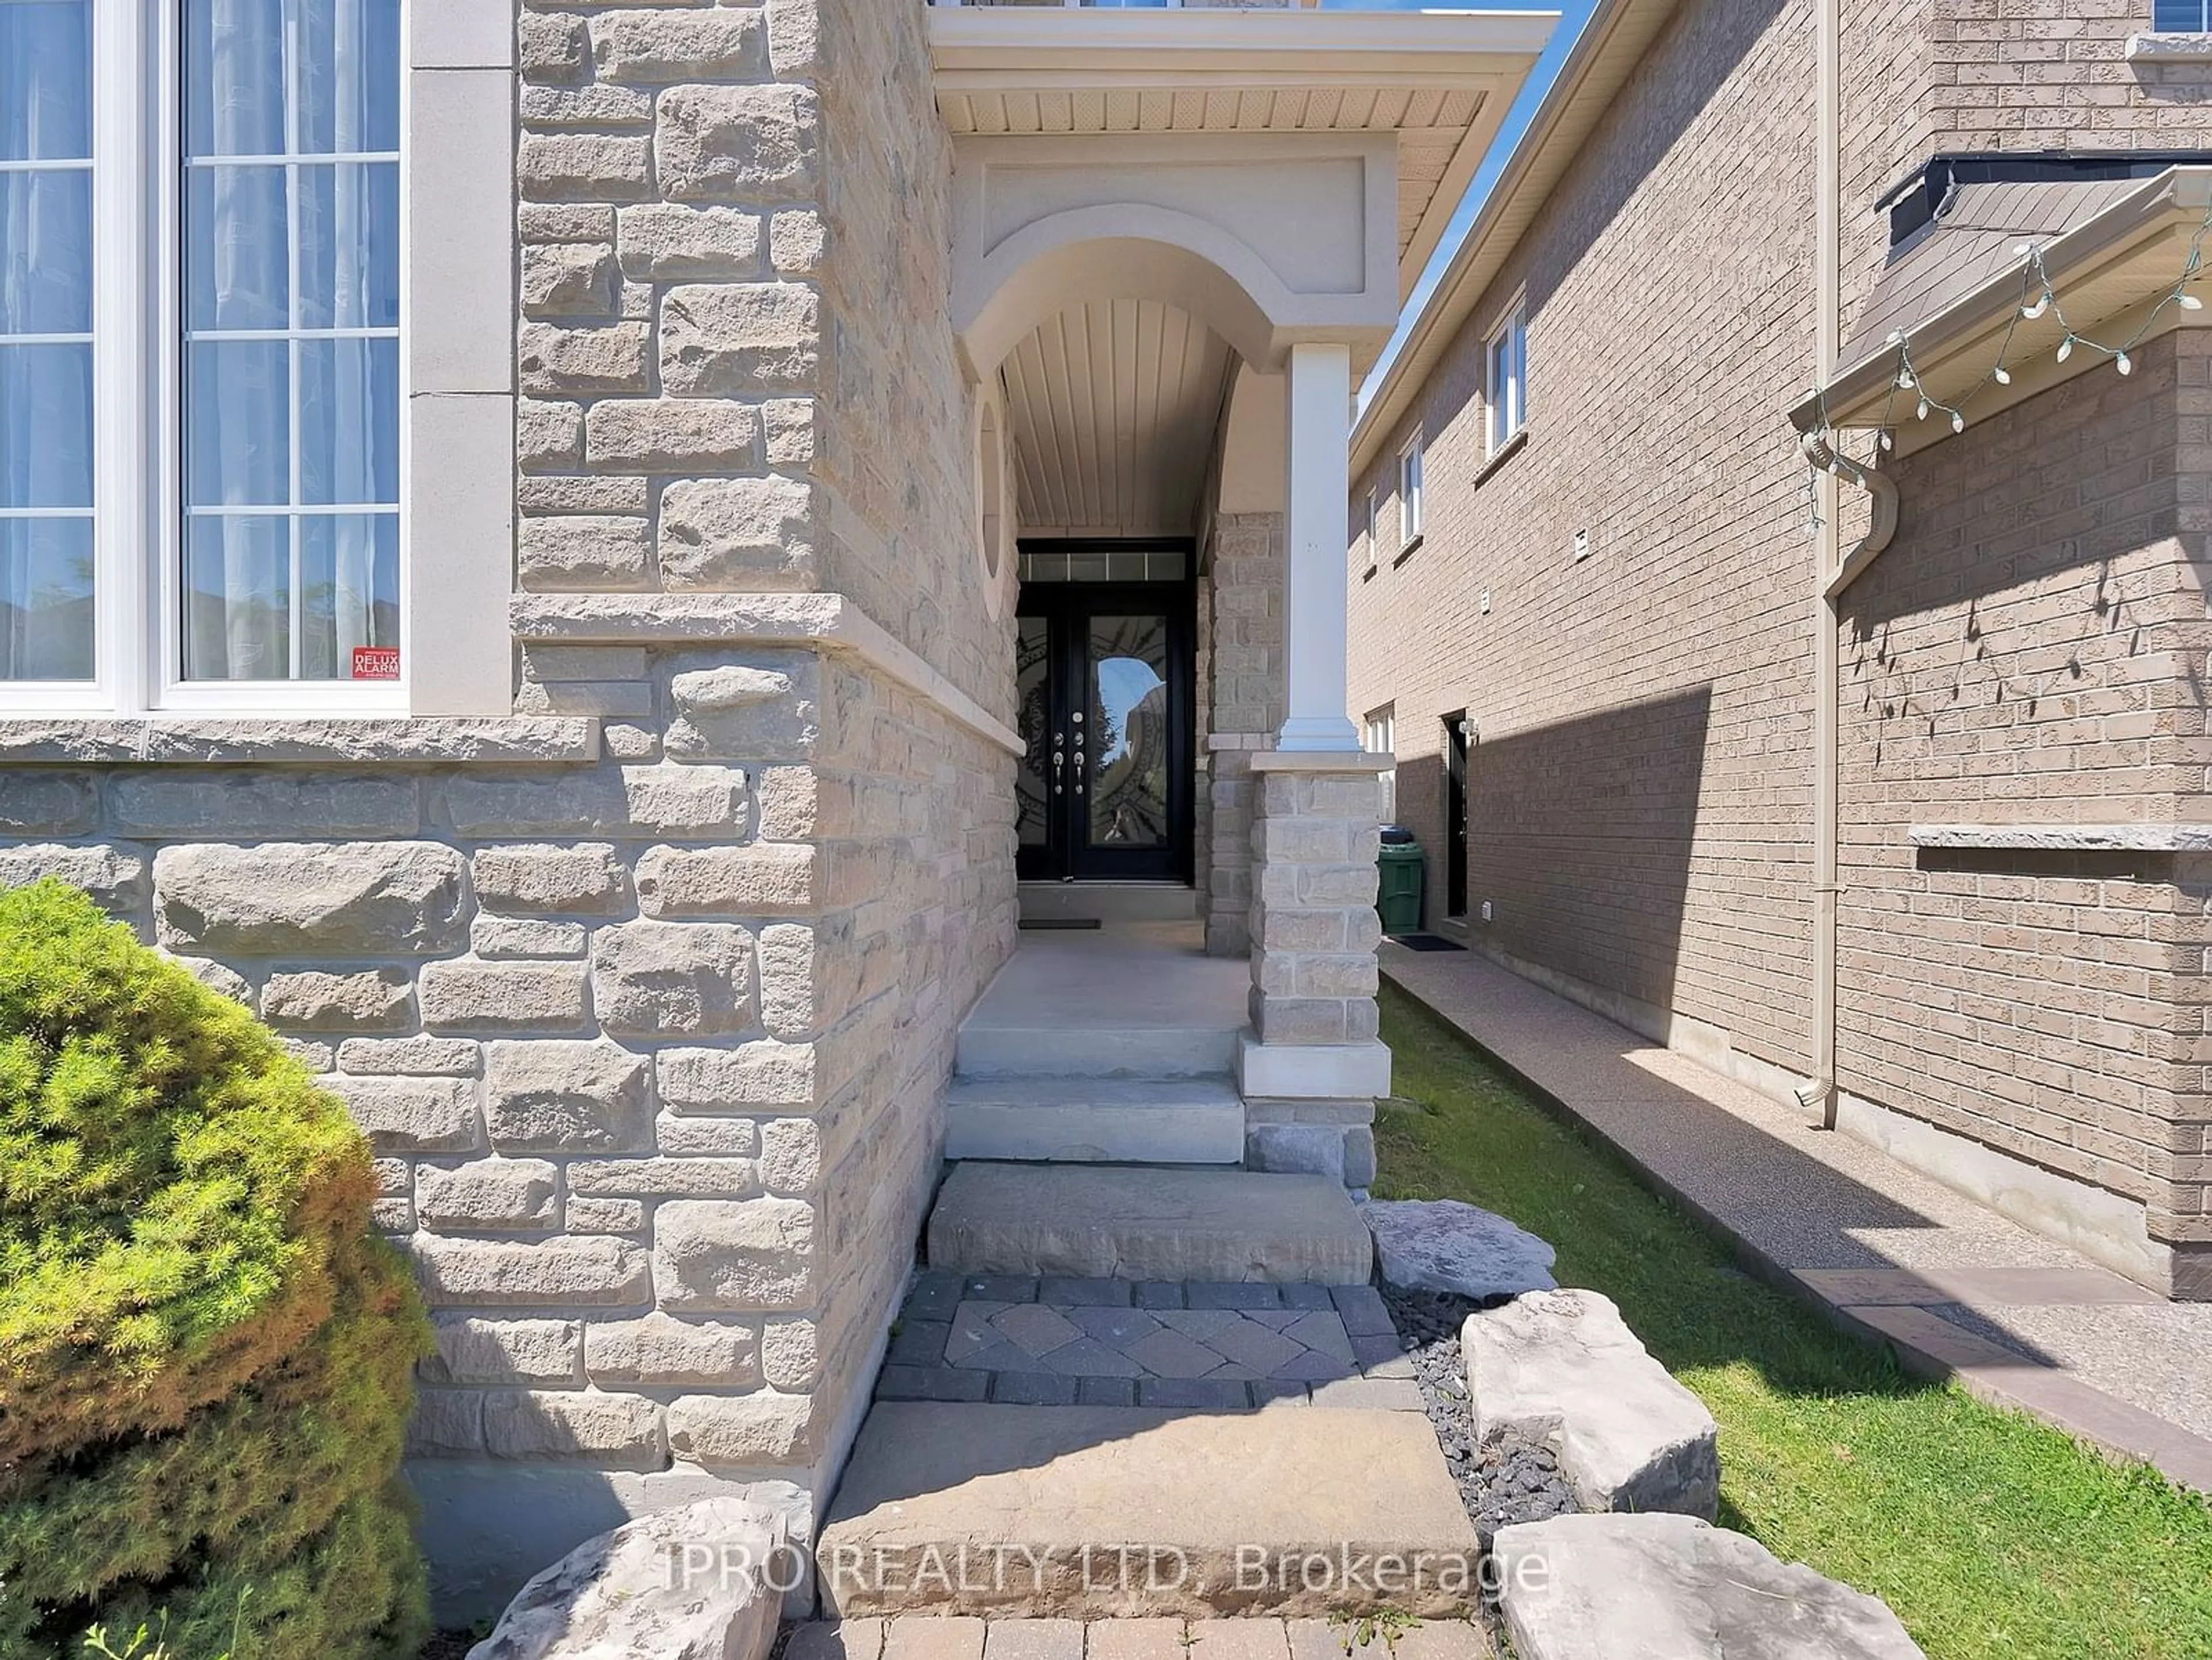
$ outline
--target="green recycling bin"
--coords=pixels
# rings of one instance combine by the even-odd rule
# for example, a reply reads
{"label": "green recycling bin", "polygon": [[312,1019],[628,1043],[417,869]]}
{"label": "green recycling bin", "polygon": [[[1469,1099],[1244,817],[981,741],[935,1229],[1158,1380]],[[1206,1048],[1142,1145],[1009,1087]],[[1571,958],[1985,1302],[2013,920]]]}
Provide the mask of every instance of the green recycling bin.
{"label": "green recycling bin", "polygon": [[1383,933],[1389,936],[1416,933],[1422,928],[1425,880],[1425,854],[1408,832],[1387,830],[1378,854],[1379,877],[1377,906]]}

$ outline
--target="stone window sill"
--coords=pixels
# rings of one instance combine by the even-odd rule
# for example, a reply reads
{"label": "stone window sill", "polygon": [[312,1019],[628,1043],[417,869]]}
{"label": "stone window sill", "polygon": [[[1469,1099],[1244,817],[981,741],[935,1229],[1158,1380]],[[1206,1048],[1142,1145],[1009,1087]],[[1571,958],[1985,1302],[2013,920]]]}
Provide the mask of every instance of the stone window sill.
{"label": "stone window sill", "polygon": [[1400,549],[1394,556],[1392,562],[1394,568],[1401,565],[1421,547],[1425,540],[1425,532],[1415,534],[1402,544]]}
{"label": "stone window sill", "polygon": [[2189,63],[2212,64],[2212,33],[2148,33],[2131,35],[2126,44],[2125,57],[2131,63]]}
{"label": "stone window sill", "polygon": [[1478,470],[1471,483],[1471,488],[1479,488],[1528,446],[1530,428],[1524,424],[1510,435],[1504,445]]}
{"label": "stone window sill", "polygon": [[1908,831],[1911,844],[1918,848],[2078,851],[2189,852],[2212,851],[2212,824],[2142,823],[2065,825],[2027,825],[1916,824]]}
{"label": "stone window sill", "polygon": [[195,763],[556,765],[589,763],[599,755],[599,725],[592,719],[514,717],[500,719],[238,720],[213,718],[120,720],[0,720],[0,764]]}

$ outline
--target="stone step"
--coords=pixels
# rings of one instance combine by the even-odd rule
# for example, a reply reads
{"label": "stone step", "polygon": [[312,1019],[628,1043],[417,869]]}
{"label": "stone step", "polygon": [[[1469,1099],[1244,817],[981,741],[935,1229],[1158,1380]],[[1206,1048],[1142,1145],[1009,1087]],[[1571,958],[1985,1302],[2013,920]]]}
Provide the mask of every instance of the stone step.
{"label": "stone step", "polygon": [[[906,1612],[1088,1618],[1260,1614],[1316,1615],[1391,1608],[1415,1616],[1449,1616],[1472,1601],[1479,1545],[1424,1414],[1285,1406],[1253,1413],[1189,1415],[1159,1409],[881,1402],[866,1420],[816,1548],[825,1612],[850,1619]],[[1403,1560],[1402,1575],[1376,1564],[1385,1555]]]}
{"label": "stone step", "polygon": [[1182,1079],[1139,1079],[1063,1077],[955,1079],[948,1095],[946,1158],[958,1159],[1233,1164],[1242,1162],[1245,1146],[1244,1104],[1233,1080],[1225,1075]]}
{"label": "stone step", "polygon": [[1039,1274],[1161,1281],[1235,1281],[1360,1286],[1370,1278],[1372,1251],[1370,1232],[1340,1183],[1329,1177],[1221,1170],[1089,1164],[1032,1164],[972,1161],[956,1164],[933,1207],[927,1231],[930,1266],[964,1273]]}
{"label": "stone step", "polygon": [[1103,924],[1192,921],[1197,916],[1196,893],[1191,885],[1169,882],[1073,882],[1036,881],[1021,883],[1018,887],[1019,915],[1024,921],[1094,920]]}
{"label": "stone step", "polygon": [[1243,1023],[1077,1025],[1072,1022],[1030,1025],[997,1025],[971,1018],[958,1035],[956,1071],[961,1077],[1000,1079],[1082,1076],[1102,1079],[1186,1079],[1228,1075],[1233,1073]]}

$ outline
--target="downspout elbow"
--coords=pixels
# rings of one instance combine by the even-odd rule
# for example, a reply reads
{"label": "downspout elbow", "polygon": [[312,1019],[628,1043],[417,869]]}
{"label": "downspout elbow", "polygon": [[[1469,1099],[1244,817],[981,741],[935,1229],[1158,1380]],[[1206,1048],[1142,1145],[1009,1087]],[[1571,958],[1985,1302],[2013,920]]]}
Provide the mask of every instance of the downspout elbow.
{"label": "downspout elbow", "polygon": [[1863,489],[1869,498],[1870,517],[1866,532],[1841,559],[1823,586],[1824,597],[1834,602],[1891,544],[1899,523],[1899,494],[1895,482],[1877,468],[1864,465],[1836,450],[1825,432],[1805,433],[1800,441],[1809,464]]}

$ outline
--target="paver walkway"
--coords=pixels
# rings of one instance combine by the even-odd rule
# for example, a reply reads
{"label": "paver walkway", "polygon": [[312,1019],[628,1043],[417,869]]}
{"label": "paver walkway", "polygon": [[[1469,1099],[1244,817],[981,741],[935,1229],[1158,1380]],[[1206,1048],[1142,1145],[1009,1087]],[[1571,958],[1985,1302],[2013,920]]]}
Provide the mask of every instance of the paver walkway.
{"label": "paver walkway", "polygon": [[932,1273],[920,1274],[903,1306],[878,1385],[878,1398],[1048,1406],[1133,1406],[1233,1412],[1279,1404],[1420,1411],[1419,1392],[1386,1307],[1373,1287],[1243,1283],[1186,1283]]}
{"label": "paver walkway", "polygon": [[1748,1257],[1895,1346],[1910,1365],[1953,1375],[1982,1397],[2021,1408],[2112,1450],[2154,1463],[2176,1481],[2212,1492],[2212,1304],[2170,1304],[1845,1134],[1814,1130],[1790,1109],[1468,952],[1415,952],[1386,941],[1381,952],[1384,975],[1625,1153],[1683,1202],[1734,1236]]}
{"label": "paver walkway", "polygon": [[787,1631],[781,1660],[1347,1660],[1347,1652],[1357,1660],[1488,1660],[1497,1652],[1481,1627],[1462,1620],[1425,1620],[1363,1646],[1353,1645],[1346,1627],[1321,1619],[1127,1619],[1087,1622],[1059,1619],[1006,1619],[913,1614],[888,1618],[798,1624]]}

